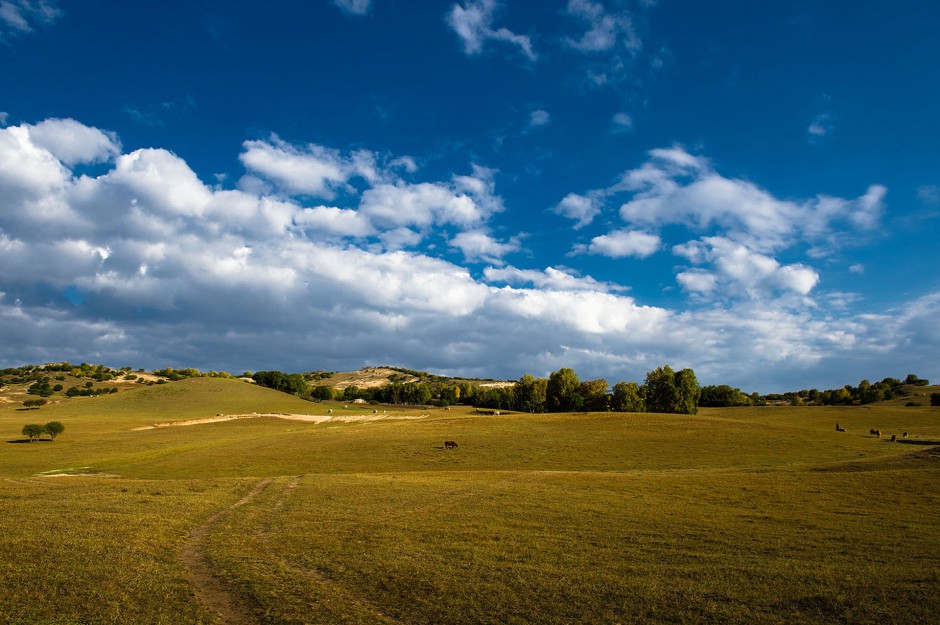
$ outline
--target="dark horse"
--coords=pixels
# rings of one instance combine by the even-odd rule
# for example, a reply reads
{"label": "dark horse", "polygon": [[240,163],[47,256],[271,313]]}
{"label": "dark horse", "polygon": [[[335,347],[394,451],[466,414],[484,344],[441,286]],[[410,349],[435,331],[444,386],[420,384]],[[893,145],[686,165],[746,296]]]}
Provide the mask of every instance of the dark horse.
{"label": "dark horse", "polygon": [[454,441],[448,440],[449,441],[444,441],[444,445],[445,449],[454,449],[458,448],[458,444]]}

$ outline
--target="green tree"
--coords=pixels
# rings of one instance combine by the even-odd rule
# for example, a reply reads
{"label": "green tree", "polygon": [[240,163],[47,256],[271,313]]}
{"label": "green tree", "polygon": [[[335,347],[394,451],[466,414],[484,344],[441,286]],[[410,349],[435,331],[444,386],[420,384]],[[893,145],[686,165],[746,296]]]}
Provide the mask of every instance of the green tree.
{"label": "green tree", "polygon": [[541,413],[546,411],[546,392],[548,380],[541,378],[536,378],[529,374],[525,374],[516,383],[513,388],[514,402],[516,409],[527,412],[534,413]]}
{"label": "green tree", "polygon": [[334,391],[331,386],[322,385],[314,387],[311,395],[314,399],[323,400],[329,401],[334,399]]}
{"label": "green tree", "polygon": [[449,405],[456,404],[460,398],[460,390],[459,386],[447,384],[449,385],[442,386],[439,391],[440,399],[443,405]]}
{"label": "green tree", "polygon": [[597,379],[581,382],[579,386],[579,393],[583,401],[582,409],[590,411],[608,411],[609,403],[608,393],[610,389],[606,379]]}
{"label": "green tree", "polygon": [[694,373],[691,368],[685,368],[675,373],[675,383],[678,393],[678,401],[675,412],[682,414],[697,414],[701,390]]}
{"label": "green tree", "polygon": [[37,424],[28,424],[23,426],[21,433],[29,438],[30,442],[31,442],[37,439],[46,432],[45,427],[41,425]]}
{"label": "green tree", "polygon": [[[752,404],[752,400],[738,389],[727,385],[709,385],[701,388],[699,405],[709,407],[721,407],[744,406]],[[813,400],[818,396],[819,392],[814,389],[807,392],[807,397]]]}
{"label": "green tree", "polygon": [[546,387],[546,403],[548,412],[568,412],[580,410],[583,402],[580,392],[580,380],[574,371],[569,368],[563,368],[550,374]]}
{"label": "green tree", "polygon": [[661,413],[673,412],[678,403],[678,394],[675,384],[675,373],[670,366],[666,365],[647,372],[644,384],[647,411]]}
{"label": "green tree", "polygon": [[57,436],[63,432],[65,428],[61,422],[55,421],[47,423],[44,427],[45,431],[48,433],[53,441],[57,438]]}
{"label": "green tree", "polygon": [[628,383],[621,381],[614,385],[610,402],[611,410],[618,412],[644,412],[646,409],[641,387],[635,382]]}
{"label": "green tree", "polygon": [[645,391],[646,407],[648,411],[662,413],[696,414],[698,410],[698,404],[700,389],[693,371],[689,369],[684,369],[678,372],[673,371],[667,364],[647,373],[644,385]]}
{"label": "green tree", "polygon": [[916,374],[911,373],[906,376],[904,383],[909,385],[924,386],[929,384],[929,380],[919,378]]}
{"label": "green tree", "polygon": [[302,396],[307,394],[308,388],[307,383],[302,374],[288,374],[278,371],[259,371],[252,375],[252,379],[259,385],[284,392]]}

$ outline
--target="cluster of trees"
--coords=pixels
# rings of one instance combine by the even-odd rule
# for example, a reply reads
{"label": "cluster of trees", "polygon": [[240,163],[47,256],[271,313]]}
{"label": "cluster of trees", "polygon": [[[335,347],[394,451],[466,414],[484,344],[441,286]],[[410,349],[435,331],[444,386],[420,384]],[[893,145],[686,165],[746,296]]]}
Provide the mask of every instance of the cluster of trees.
{"label": "cluster of trees", "polygon": [[64,426],[61,422],[53,421],[44,425],[36,424],[28,424],[23,426],[21,433],[29,438],[30,442],[39,439],[43,434],[48,434],[53,441],[65,430]]}
{"label": "cluster of trees", "polygon": [[921,378],[913,373],[909,373],[903,381],[897,378],[887,377],[880,381],[873,383],[866,379],[861,380],[857,386],[847,385],[840,388],[821,391],[814,389],[804,389],[797,392],[763,395],[760,399],[764,401],[786,401],[793,405],[836,405],[867,404],[887,400],[908,394],[904,386],[925,386],[929,384],[929,380]]}
{"label": "cluster of trees", "polygon": [[[547,412],[599,411],[640,412],[644,411],[693,414],[697,412],[701,390],[692,369],[673,370],[667,365],[648,372],[644,384],[619,382],[611,389],[606,380],[600,379],[582,381],[571,368],[562,368],[546,378],[536,378],[526,373],[514,384],[486,386],[467,380],[457,382],[434,375],[418,382],[393,381],[385,386],[365,388],[350,386],[340,390],[327,385],[317,385],[308,392],[306,376],[275,371],[256,372],[251,377],[260,385],[317,400],[353,401],[359,399],[374,403],[421,405],[449,405],[461,403],[479,407],[539,413]],[[402,370],[406,375],[425,374],[417,371]]]}
{"label": "cluster of trees", "polygon": [[535,412],[610,411],[623,412],[665,412],[687,414],[697,414],[701,389],[691,368],[677,371],[666,365],[647,373],[643,385],[633,382],[619,382],[610,388],[606,380],[602,379],[581,381],[576,373],[570,368],[563,368],[554,372],[546,379],[525,375],[512,386],[499,388],[480,387],[466,402],[479,407]]}
{"label": "cluster of trees", "polygon": [[278,371],[260,371],[255,373],[250,377],[259,385],[292,394],[303,396],[308,395],[308,385],[306,380],[302,374],[288,374]]}
{"label": "cluster of trees", "polygon": [[153,375],[164,377],[172,381],[177,381],[190,378],[206,377],[232,379],[236,377],[226,371],[215,371],[203,372],[197,369],[193,368],[176,369],[168,367],[163,369],[153,370]]}
{"label": "cluster of trees", "polygon": [[728,385],[710,385],[702,387],[699,405],[703,407],[725,407],[746,406],[760,404],[761,400],[759,395],[755,393],[750,396],[746,394],[739,389]]}
{"label": "cluster of trees", "polygon": [[72,386],[65,391],[65,395],[70,398],[75,397],[97,396],[101,395],[117,393],[120,390],[116,387],[105,387],[93,388],[91,382],[87,382],[85,386],[81,388],[76,386]]}
{"label": "cluster of trees", "polygon": [[43,377],[32,384],[27,388],[27,393],[33,395],[37,395],[41,397],[48,397],[54,394],[54,393],[62,390],[63,386],[59,384],[52,386],[49,377]]}
{"label": "cluster of trees", "polygon": [[313,398],[323,400],[332,400],[351,401],[359,399],[374,403],[421,405],[449,405],[455,403],[460,396],[459,390],[456,386],[443,384],[433,384],[425,382],[416,382],[406,383],[394,381],[389,384],[377,387],[363,388],[353,385],[341,390],[323,385],[315,387],[311,394]]}

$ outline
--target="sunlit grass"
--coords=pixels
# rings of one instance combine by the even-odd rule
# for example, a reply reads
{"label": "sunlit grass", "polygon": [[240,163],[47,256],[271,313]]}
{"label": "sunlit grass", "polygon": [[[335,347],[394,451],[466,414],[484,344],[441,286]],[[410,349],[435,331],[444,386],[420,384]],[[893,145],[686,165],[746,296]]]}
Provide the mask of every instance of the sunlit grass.
{"label": "sunlit grass", "polygon": [[[178,552],[189,531],[242,497],[260,478],[275,477],[268,490],[222,518],[206,540],[208,560],[262,623],[725,623],[924,623],[940,612],[940,459],[929,451],[940,442],[940,409],[896,405],[819,408],[789,407],[706,409],[696,416],[639,414],[487,415],[468,409],[403,411],[422,419],[320,424],[266,418],[136,431],[157,422],[256,412],[371,415],[373,407],[336,403],[319,405],[245,383],[218,379],[197,379],[94,398],[77,398],[30,412],[0,406],[2,441],[18,441],[23,423],[61,420],[67,429],[55,442],[0,444],[0,623],[211,623],[214,617],[199,603]],[[868,435],[871,428],[911,437],[895,443]],[[95,474],[99,477],[36,477],[58,473]],[[460,448],[445,451],[443,440],[456,440]]]}

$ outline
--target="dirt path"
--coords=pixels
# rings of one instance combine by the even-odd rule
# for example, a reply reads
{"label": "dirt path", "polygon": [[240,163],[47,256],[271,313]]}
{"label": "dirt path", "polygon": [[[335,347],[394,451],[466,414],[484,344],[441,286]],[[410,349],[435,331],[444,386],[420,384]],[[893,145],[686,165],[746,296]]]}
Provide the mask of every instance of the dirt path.
{"label": "dirt path", "polygon": [[[354,606],[358,611],[369,615],[371,621],[378,624],[400,625],[403,621],[397,618],[384,614],[370,598],[354,589],[340,584],[334,580],[324,575],[321,571],[303,566],[277,554],[277,550],[270,537],[270,525],[257,531],[257,536],[262,543],[266,545],[270,557],[279,564],[281,568],[295,576],[308,579],[316,583],[328,584],[336,598],[350,606]],[[303,476],[299,475],[292,478],[290,482],[286,484],[272,506],[276,510],[282,508],[293,491],[299,486]]]}
{"label": "dirt path", "polygon": [[361,422],[368,422],[384,420],[413,420],[427,418],[429,414],[416,415],[382,414],[341,415],[334,416],[330,415],[320,415],[277,413],[251,413],[227,415],[219,414],[214,417],[158,423],[151,425],[132,428],[132,431],[141,431],[169,427],[180,427],[223,422],[244,419],[273,418],[317,423],[334,422],[352,423]]}
{"label": "dirt path", "polygon": [[219,512],[202,524],[191,531],[180,552],[180,559],[186,567],[198,599],[204,606],[217,613],[222,617],[222,623],[226,625],[253,625],[258,621],[237,595],[228,590],[212,572],[205,551],[205,542],[208,535],[223,518],[233,510],[249,502],[265,490],[273,479],[268,478],[261,481],[245,496],[229,507]]}

